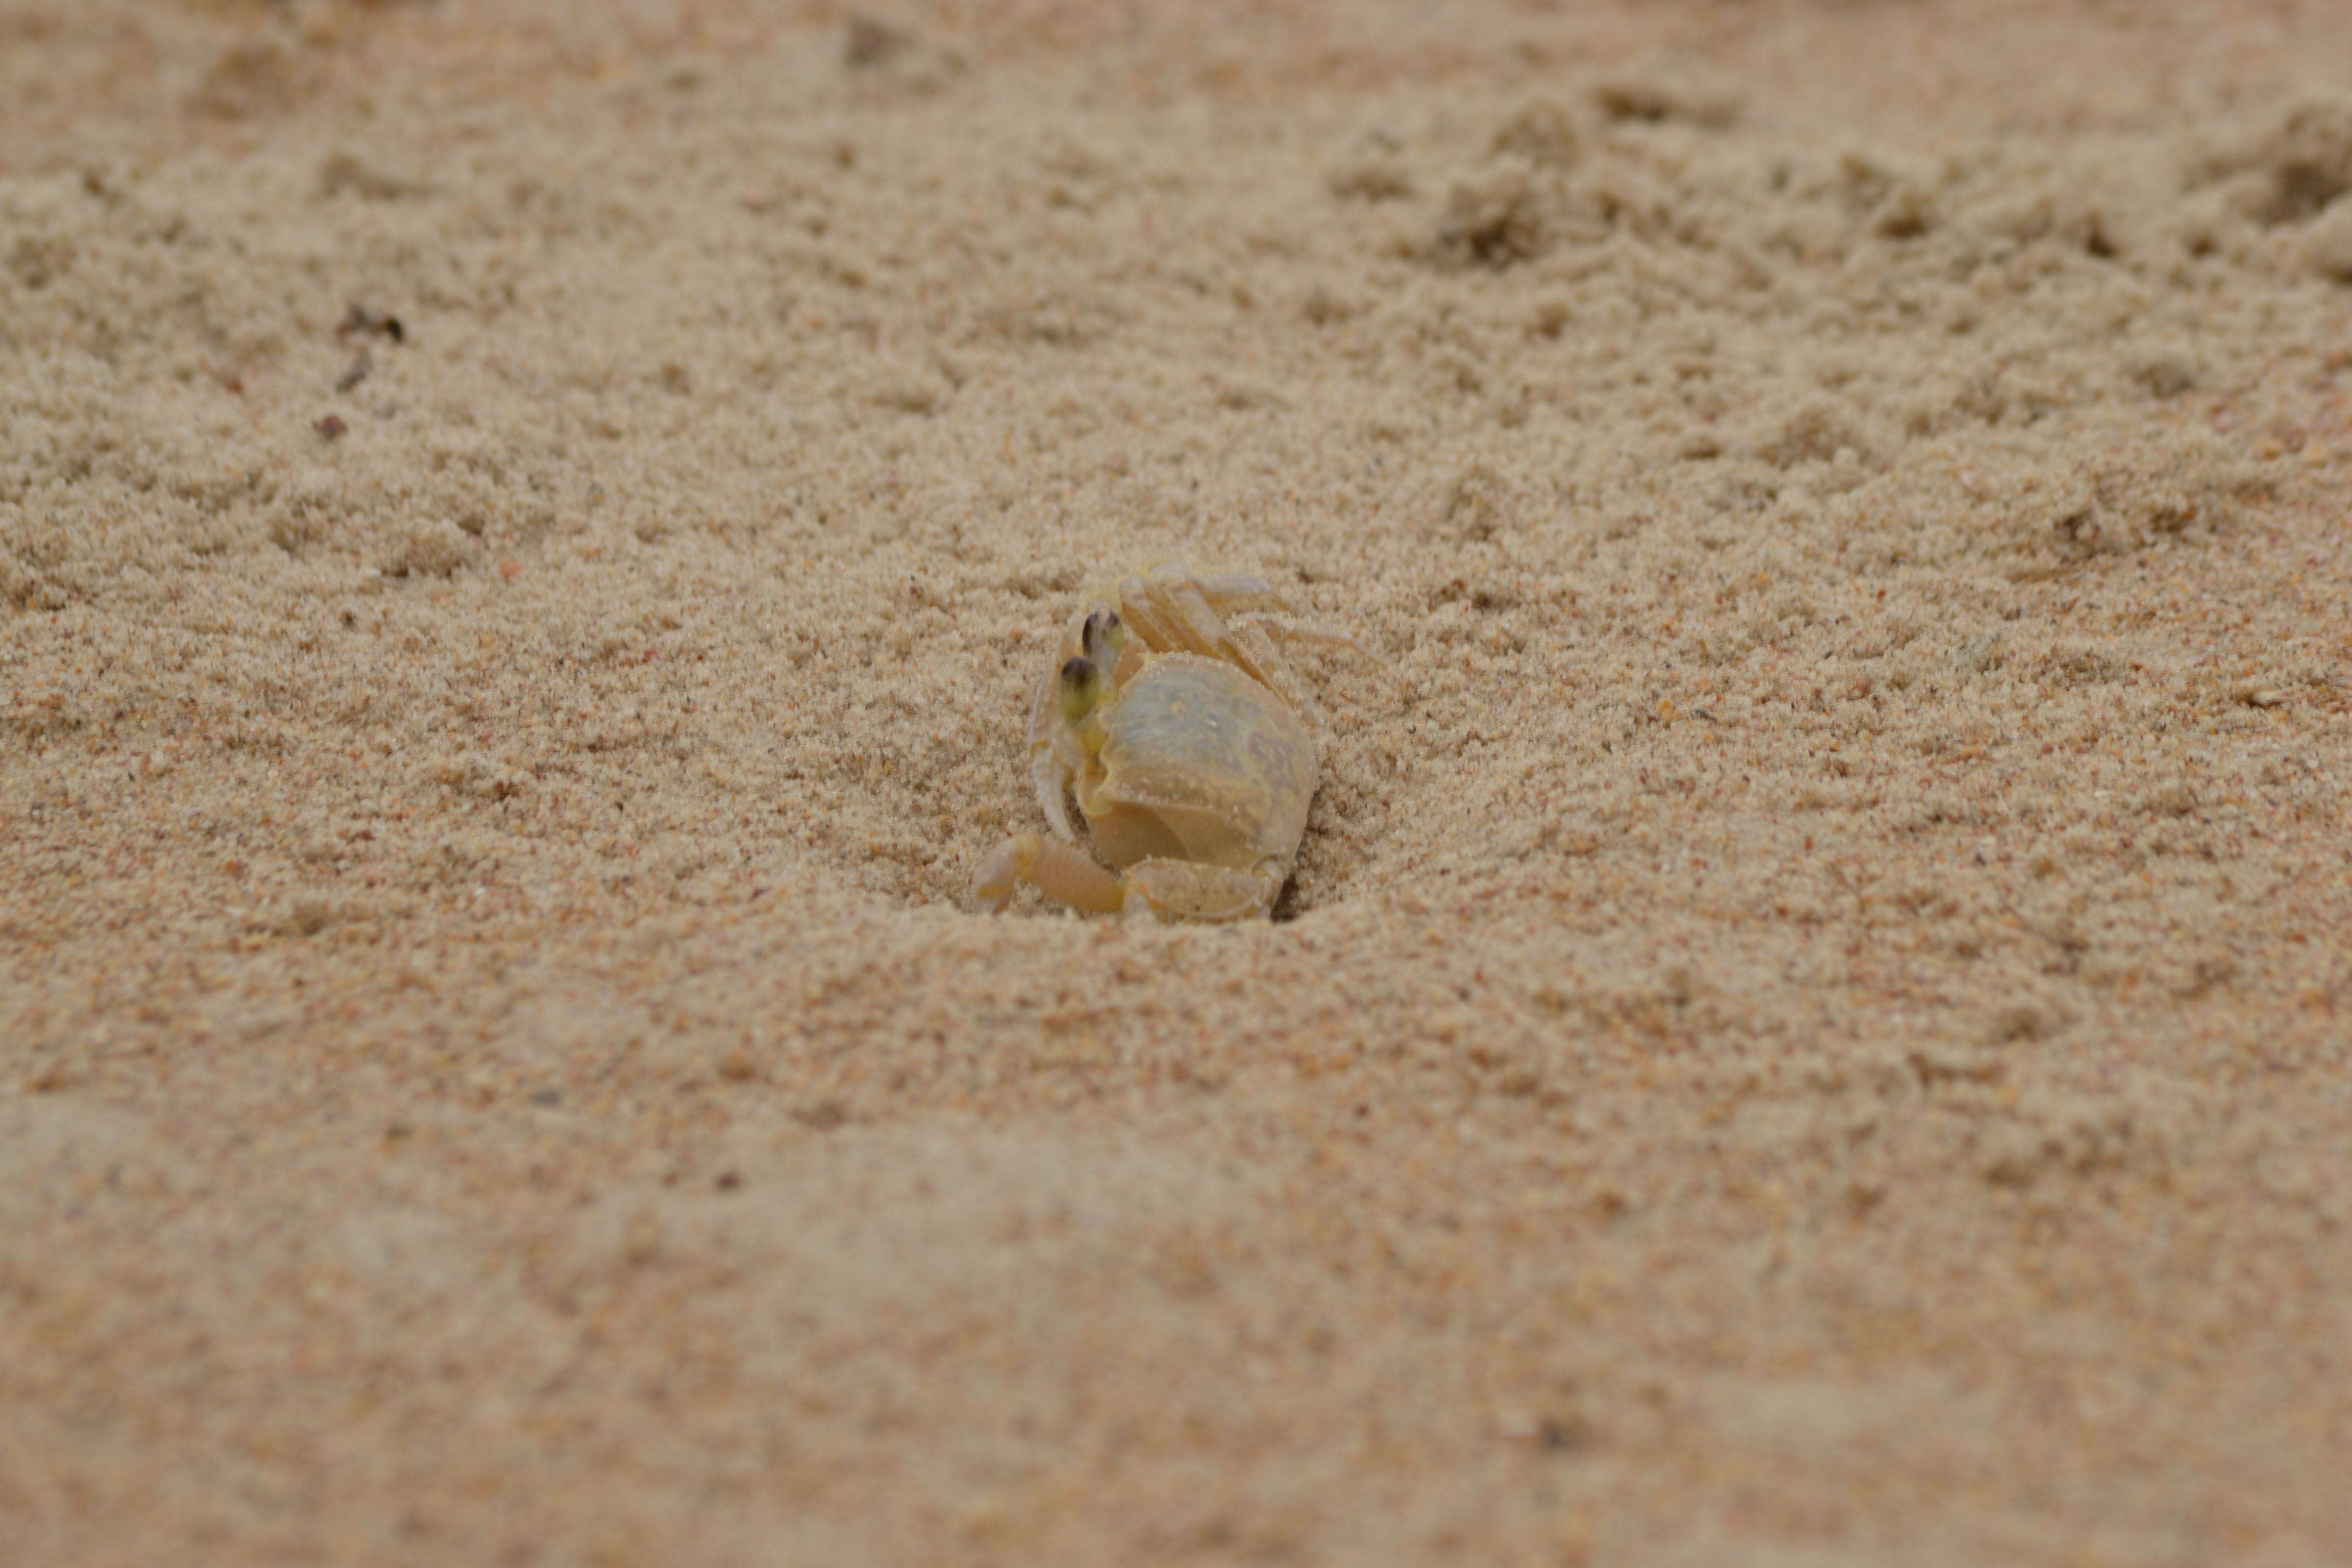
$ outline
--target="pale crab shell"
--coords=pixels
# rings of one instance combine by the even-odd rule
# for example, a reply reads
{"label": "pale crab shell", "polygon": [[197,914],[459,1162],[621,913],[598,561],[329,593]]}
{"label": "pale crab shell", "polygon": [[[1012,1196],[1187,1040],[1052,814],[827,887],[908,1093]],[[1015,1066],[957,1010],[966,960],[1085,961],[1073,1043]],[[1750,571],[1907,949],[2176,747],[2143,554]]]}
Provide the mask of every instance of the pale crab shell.
{"label": "pale crab shell", "polygon": [[1318,757],[1311,734],[1295,713],[1266,688],[1222,662],[1186,653],[1148,656],[1141,671],[1114,689],[1100,721],[1106,735],[1092,769],[1079,776],[1074,792],[1101,859],[1120,869],[1151,858],[1166,858],[1269,874],[1277,891],[1298,848],[1318,780]]}

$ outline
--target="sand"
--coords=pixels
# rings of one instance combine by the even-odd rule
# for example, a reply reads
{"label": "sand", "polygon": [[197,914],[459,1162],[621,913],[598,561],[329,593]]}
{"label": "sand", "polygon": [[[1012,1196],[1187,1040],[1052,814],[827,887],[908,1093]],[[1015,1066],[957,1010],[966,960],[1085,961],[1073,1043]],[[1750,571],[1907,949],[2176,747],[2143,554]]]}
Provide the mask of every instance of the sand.
{"label": "sand", "polygon": [[[8,1563],[2309,1563],[2352,1561],[2352,16],[2334,5],[952,5],[872,14],[740,5],[5,0],[0,15],[0,1524]],[[1190,930],[960,905],[974,860],[1039,816],[1022,778],[1023,702],[1083,582],[1169,557],[1267,575],[1388,664],[1315,652],[1325,781],[1274,922]]]}

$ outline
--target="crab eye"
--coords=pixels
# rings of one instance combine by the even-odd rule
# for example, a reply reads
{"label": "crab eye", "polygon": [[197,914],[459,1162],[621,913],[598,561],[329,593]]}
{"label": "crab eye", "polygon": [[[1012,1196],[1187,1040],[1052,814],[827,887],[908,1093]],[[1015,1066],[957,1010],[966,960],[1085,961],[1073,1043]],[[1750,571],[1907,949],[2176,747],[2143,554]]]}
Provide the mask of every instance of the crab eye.
{"label": "crab eye", "polygon": [[1087,658],[1072,658],[1063,665],[1060,674],[1059,707],[1064,721],[1074,726],[1081,722],[1093,709],[1100,694],[1100,677],[1097,666]]}
{"label": "crab eye", "polygon": [[1079,639],[1082,656],[1096,663],[1098,668],[1108,668],[1101,657],[1105,637],[1118,626],[1118,617],[1114,612],[1099,607],[1089,612],[1081,628]]}
{"label": "crab eye", "polygon": [[1097,666],[1106,679],[1115,678],[1123,651],[1125,634],[1123,625],[1116,612],[1104,611],[1089,617],[1087,628],[1087,655]]}

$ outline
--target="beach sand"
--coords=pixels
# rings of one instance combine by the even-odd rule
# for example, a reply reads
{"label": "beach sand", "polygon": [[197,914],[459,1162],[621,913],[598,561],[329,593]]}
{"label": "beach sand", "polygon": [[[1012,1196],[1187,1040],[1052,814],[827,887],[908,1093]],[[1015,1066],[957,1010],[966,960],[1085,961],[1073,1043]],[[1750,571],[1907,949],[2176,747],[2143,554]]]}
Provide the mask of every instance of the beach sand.
{"label": "beach sand", "polygon": [[[864,14],[739,3],[0,0],[0,1529],[9,1563],[2309,1563],[2352,1561],[2352,14],[2335,5],[943,4]],[[1213,930],[963,907],[973,862],[1041,817],[1022,774],[1024,702],[1084,583],[1169,558],[1265,575],[1380,656],[1306,655],[1325,712],[1322,787],[1276,921]]]}

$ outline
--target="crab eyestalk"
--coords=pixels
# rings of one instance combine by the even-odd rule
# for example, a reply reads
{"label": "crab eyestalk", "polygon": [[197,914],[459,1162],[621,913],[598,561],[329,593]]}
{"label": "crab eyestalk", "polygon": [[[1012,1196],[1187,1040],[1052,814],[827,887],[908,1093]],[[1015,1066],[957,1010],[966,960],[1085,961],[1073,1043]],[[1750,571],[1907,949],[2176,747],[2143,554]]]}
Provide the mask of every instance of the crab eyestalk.
{"label": "crab eyestalk", "polygon": [[1116,612],[1104,609],[1090,613],[1084,626],[1081,638],[1085,657],[1093,663],[1105,679],[1116,680],[1126,640],[1125,628]]}
{"label": "crab eyestalk", "polygon": [[1093,711],[1101,695],[1102,682],[1098,668],[1090,658],[1072,657],[1061,668],[1058,703],[1062,719],[1073,729],[1079,727]]}

